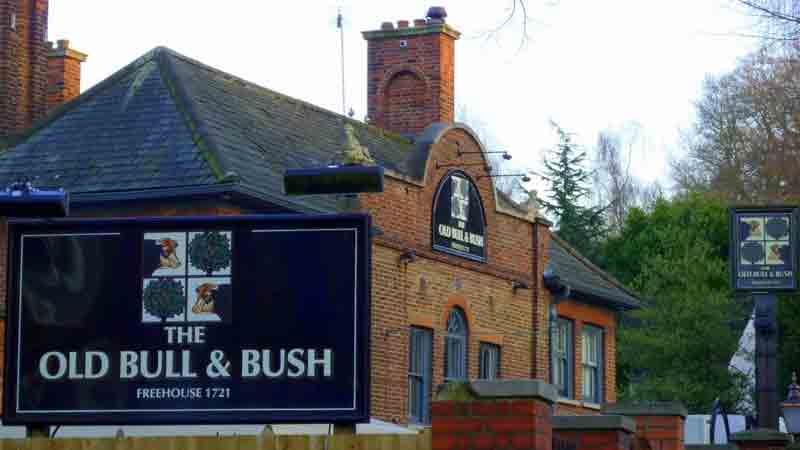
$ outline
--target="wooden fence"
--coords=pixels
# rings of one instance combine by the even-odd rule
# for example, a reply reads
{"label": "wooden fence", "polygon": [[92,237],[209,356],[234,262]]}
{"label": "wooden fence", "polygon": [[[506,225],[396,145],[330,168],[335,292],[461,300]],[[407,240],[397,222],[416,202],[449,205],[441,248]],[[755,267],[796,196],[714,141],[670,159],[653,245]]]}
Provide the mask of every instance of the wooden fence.
{"label": "wooden fence", "polygon": [[315,435],[290,436],[265,434],[258,436],[185,437],[133,437],[111,438],[64,438],[0,439],[0,450],[159,450],[431,450],[431,436],[430,429],[417,434],[389,435],[352,435],[344,434],[327,436]]}

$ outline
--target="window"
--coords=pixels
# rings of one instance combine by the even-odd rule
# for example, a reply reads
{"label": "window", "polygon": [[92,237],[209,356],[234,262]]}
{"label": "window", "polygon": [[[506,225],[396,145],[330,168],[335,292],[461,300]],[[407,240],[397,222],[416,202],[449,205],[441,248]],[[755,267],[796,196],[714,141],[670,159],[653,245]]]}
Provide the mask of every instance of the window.
{"label": "window", "polygon": [[432,332],[427,329],[412,327],[410,333],[409,389],[408,398],[409,422],[425,424],[430,422],[429,411],[429,402],[431,387],[432,341]]}
{"label": "window", "polygon": [[500,378],[500,347],[497,345],[486,343],[480,343],[480,365],[479,378],[482,379],[492,380]]}
{"label": "window", "polygon": [[574,398],[574,379],[573,372],[574,362],[573,325],[572,321],[562,318],[556,319],[551,341],[551,353],[552,357],[551,366],[551,373],[552,383],[556,386],[561,397],[570,398]]}
{"label": "window", "polygon": [[454,308],[451,312],[448,318],[445,340],[445,381],[458,380],[463,380],[467,378],[467,345],[468,335],[467,324],[464,313],[460,308]]}
{"label": "window", "polygon": [[601,404],[602,400],[603,352],[603,330],[597,327],[586,325],[583,327],[582,340],[582,357],[583,401]]}

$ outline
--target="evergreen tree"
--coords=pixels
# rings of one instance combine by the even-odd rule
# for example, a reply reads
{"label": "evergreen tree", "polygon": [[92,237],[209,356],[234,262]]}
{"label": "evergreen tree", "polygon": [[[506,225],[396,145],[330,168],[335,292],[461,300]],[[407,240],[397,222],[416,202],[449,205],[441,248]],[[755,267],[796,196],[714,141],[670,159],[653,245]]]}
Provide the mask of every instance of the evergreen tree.
{"label": "evergreen tree", "polygon": [[592,178],[592,173],[584,168],[587,153],[580,150],[572,141],[570,135],[557,124],[553,123],[559,136],[559,145],[545,157],[543,178],[548,181],[547,198],[541,203],[544,208],[555,220],[558,235],[569,243],[585,256],[591,258],[596,255],[598,241],[604,234],[603,208],[584,206],[590,196],[588,185]]}

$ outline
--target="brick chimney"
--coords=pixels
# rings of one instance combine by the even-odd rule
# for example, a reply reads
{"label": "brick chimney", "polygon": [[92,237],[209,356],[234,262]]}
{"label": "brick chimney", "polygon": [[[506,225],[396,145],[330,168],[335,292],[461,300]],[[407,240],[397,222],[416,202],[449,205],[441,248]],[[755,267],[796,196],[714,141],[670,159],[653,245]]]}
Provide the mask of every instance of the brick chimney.
{"label": "brick chimney", "polygon": [[446,13],[443,7],[432,7],[428,10],[427,18],[414,20],[412,27],[406,20],[398,21],[397,26],[390,22],[384,22],[379,30],[362,32],[364,39],[368,41],[368,116],[371,124],[398,133],[416,135],[434,122],[453,123],[454,116],[454,44],[461,34],[445,22]]}
{"label": "brick chimney", "polygon": [[[22,133],[37,120],[45,116],[48,110],[48,78],[49,73],[48,60],[49,54],[54,51],[47,41],[48,17],[49,0],[0,0],[0,138]],[[65,46],[63,54],[84,57],[87,57]],[[71,85],[74,75],[64,76],[64,86]],[[65,75],[74,70],[68,67],[73,63],[65,61]],[[54,49],[57,54],[61,49]]]}
{"label": "brick chimney", "polygon": [[86,59],[87,55],[70,48],[68,40],[58,40],[56,47],[51,44],[48,56],[48,94],[47,99],[48,107],[48,111],[80,95],[81,65]]}

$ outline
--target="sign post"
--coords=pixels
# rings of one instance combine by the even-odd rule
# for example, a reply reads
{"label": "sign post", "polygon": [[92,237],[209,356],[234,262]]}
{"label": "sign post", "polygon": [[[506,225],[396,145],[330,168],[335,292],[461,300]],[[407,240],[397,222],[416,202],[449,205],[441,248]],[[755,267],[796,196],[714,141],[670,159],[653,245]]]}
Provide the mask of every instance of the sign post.
{"label": "sign post", "polygon": [[756,402],[759,427],[778,430],[777,355],[777,340],[778,332],[776,292],[797,290],[797,207],[741,207],[730,209],[731,248],[730,252],[732,285],[736,291],[744,291],[753,296],[755,304],[756,356]]}
{"label": "sign post", "polygon": [[356,423],[369,421],[369,320],[370,219],[364,214],[320,216],[288,215],[191,218],[148,218],[101,220],[69,219],[44,221],[20,220],[9,222],[9,270],[3,423],[35,426],[54,424],[120,425],[125,424]]}

